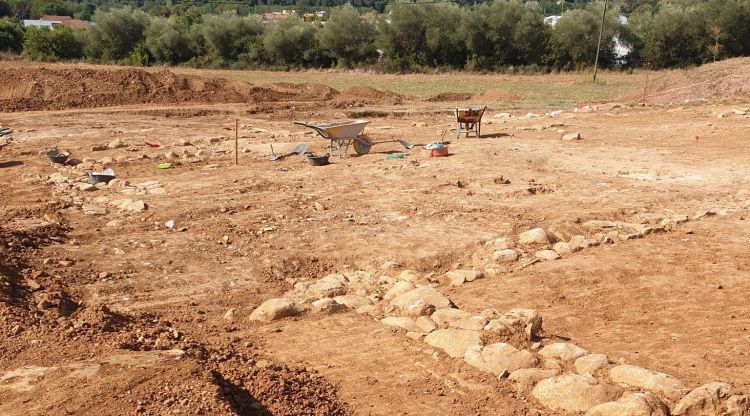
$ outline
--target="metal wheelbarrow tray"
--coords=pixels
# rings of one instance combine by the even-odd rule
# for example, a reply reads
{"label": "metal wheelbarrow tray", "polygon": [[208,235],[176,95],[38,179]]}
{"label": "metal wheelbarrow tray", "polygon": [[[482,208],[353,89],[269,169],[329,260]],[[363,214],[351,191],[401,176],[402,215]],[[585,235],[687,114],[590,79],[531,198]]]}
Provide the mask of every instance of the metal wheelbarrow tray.
{"label": "metal wheelbarrow tray", "polygon": [[469,133],[473,131],[478,139],[481,134],[481,120],[486,109],[486,107],[481,107],[479,108],[454,108],[454,114],[456,117],[456,138],[458,139],[461,133],[466,133],[466,137],[468,137]]}
{"label": "metal wheelbarrow tray", "polygon": [[339,157],[344,157],[346,154],[351,144],[358,155],[368,154],[371,148],[375,144],[387,142],[397,142],[409,149],[414,145],[405,141],[396,139],[374,142],[368,137],[362,134],[369,121],[357,119],[355,120],[346,120],[315,124],[310,124],[302,122],[293,123],[299,125],[315,130],[322,137],[330,141],[330,146],[331,150],[336,149]]}

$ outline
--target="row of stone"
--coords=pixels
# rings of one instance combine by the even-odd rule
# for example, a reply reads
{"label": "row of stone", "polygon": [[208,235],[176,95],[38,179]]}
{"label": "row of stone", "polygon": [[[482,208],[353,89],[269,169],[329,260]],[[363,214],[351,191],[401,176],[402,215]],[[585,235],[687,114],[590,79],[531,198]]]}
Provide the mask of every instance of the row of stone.
{"label": "row of stone", "polygon": [[[251,313],[250,320],[268,321],[301,314],[308,310],[326,312],[350,309],[373,316],[383,324],[403,329],[410,338],[421,340],[433,347],[478,369],[512,381],[521,392],[529,392],[543,405],[554,410],[575,413],[585,412],[589,416],[629,415],[633,416],[684,415],[750,415],[750,401],[726,383],[710,383],[691,391],[677,379],[665,374],[625,364],[613,364],[605,354],[593,354],[571,343],[553,343],[535,342],[542,326],[542,317],[533,309],[513,309],[503,314],[491,308],[475,314],[459,309],[427,279],[412,271],[404,271],[396,278],[359,271],[354,273],[329,275],[314,281],[297,283],[286,297],[266,301]],[[447,274],[462,275],[465,280],[480,277],[469,271],[454,271]],[[487,344],[485,339],[502,340]]]}

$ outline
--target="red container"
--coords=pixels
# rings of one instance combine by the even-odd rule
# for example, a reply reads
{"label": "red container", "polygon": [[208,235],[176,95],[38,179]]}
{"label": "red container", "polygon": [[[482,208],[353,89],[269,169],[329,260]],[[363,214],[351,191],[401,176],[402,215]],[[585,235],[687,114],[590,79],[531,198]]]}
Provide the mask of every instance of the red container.
{"label": "red container", "polygon": [[425,149],[426,155],[429,157],[434,157],[447,156],[449,152],[448,153],[448,148],[446,145],[445,147],[433,149]]}

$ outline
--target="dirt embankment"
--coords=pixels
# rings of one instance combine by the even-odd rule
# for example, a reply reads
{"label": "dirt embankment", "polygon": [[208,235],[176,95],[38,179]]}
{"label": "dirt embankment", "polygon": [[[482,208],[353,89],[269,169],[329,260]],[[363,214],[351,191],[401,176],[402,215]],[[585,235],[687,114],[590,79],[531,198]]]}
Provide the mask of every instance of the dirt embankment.
{"label": "dirt embankment", "polygon": [[[646,102],[660,104],[678,103],[697,100],[720,101],[747,100],[750,96],[750,58],[737,58],[709,64],[690,70],[673,70],[658,74],[646,89]],[[641,102],[644,98],[644,90],[640,89],[622,98],[626,102]]]}
{"label": "dirt embankment", "polygon": [[200,103],[226,103],[284,101],[317,101],[331,99],[339,94],[336,90],[324,85],[280,83],[262,87],[239,81],[233,81],[221,78],[209,78],[179,75],[167,70],[153,72],[134,68],[107,69],[73,68],[33,68],[11,67],[0,70],[0,82],[4,87],[0,92],[0,112],[69,109],[152,103],[159,104]]}

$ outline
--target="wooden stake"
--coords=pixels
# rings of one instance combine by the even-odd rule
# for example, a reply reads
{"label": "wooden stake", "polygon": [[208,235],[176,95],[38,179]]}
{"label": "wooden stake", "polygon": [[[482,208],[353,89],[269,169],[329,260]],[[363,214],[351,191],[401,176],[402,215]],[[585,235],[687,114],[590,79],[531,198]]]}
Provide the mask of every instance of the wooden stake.
{"label": "wooden stake", "polygon": [[235,164],[237,167],[238,163],[238,137],[239,139],[238,131],[238,127],[239,123],[238,122],[238,118],[235,118]]}

